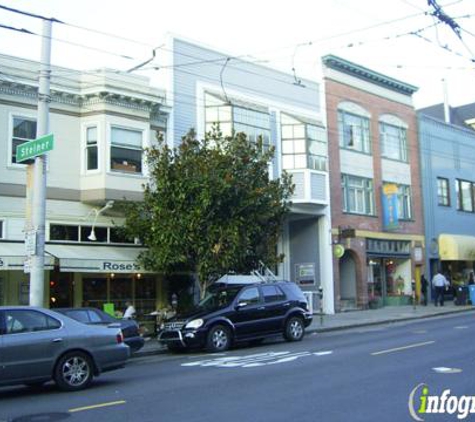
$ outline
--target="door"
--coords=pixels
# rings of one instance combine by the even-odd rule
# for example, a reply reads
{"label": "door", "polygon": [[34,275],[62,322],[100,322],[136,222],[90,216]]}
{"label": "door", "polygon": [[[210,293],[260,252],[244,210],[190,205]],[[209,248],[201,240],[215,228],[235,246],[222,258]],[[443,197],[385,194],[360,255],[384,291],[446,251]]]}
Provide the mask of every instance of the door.
{"label": "door", "polygon": [[235,334],[240,339],[254,336],[262,332],[262,324],[265,316],[264,312],[265,308],[261,298],[259,289],[256,285],[245,289],[237,296],[235,303],[235,310],[231,318],[232,321],[235,327]]}
{"label": "door", "polygon": [[21,309],[3,310],[5,329],[3,337],[2,353],[3,367],[3,379],[11,381],[32,380],[38,378],[47,378],[52,375],[53,367],[56,358],[64,346],[63,343],[64,329],[59,321],[37,310]]}
{"label": "door", "polygon": [[274,333],[282,331],[285,317],[291,305],[290,301],[279,287],[274,285],[260,285],[265,308],[264,313],[263,329],[264,329],[266,333]]}

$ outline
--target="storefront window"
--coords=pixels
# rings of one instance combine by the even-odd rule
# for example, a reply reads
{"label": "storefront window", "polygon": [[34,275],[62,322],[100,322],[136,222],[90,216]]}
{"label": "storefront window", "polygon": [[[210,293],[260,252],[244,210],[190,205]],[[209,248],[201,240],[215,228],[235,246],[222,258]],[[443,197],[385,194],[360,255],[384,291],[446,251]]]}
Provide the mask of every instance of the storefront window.
{"label": "storefront window", "polygon": [[84,306],[90,306],[98,308],[103,310],[103,304],[107,302],[107,279],[103,278],[83,278],[83,301]]}
{"label": "storefront window", "polygon": [[4,304],[4,283],[3,278],[0,278],[0,306]]}
{"label": "storefront window", "polygon": [[156,288],[156,284],[154,279],[150,278],[145,278],[141,277],[136,279],[135,286],[135,291],[134,300],[136,309],[139,314],[147,314],[156,310],[155,308]]}

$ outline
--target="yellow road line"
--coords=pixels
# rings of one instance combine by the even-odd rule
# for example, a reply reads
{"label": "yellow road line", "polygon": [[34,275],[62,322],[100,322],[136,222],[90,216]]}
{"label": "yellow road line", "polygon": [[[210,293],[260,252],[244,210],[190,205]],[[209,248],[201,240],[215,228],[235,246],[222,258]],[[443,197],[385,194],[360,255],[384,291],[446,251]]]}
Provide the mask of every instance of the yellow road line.
{"label": "yellow road line", "polygon": [[427,341],[429,342],[418,343],[414,344],[386,350],[385,350],[372,353],[370,354],[374,356],[384,354],[400,351],[418,347],[420,347],[428,345],[435,343],[435,341]]}
{"label": "yellow road line", "polygon": [[104,403],[88,406],[70,409],[69,408],[68,412],[72,413],[89,410],[106,407],[124,404],[127,402],[124,400],[119,400],[121,401],[117,401]]}

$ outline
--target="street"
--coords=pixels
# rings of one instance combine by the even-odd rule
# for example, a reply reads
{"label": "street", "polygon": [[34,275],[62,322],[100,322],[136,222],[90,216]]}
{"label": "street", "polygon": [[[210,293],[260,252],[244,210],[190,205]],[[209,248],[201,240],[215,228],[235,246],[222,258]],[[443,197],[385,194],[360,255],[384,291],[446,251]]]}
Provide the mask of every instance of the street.
{"label": "street", "polygon": [[[37,391],[21,386],[0,389],[0,421],[16,422],[25,421],[150,421],[302,421],[411,421],[408,404],[411,391],[424,382],[431,394],[440,395],[445,389],[451,389],[451,395],[475,395],[475,388],[472,377],[475,369],[474,343],[475,325],[472,312],[466,314],[306,336],[301,343],[288,343],[279,339],[268,341],[257,347],[238,347],[223,354],[189,353],[176,355],[160,354],[132,359],[126,368],[97,378],[90,389],[77,393],[60,393],[52,383]],[[424,420],[457,420],[456,414],[426,414]]]}

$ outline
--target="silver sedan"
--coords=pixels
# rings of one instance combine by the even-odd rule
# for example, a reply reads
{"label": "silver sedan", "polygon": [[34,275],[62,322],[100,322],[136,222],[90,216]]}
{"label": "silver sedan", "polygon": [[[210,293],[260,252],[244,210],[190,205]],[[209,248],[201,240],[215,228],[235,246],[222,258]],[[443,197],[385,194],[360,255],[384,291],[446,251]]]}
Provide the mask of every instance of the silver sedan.
{"label": "silver sedan", "polygon": [[0,385],[23,384],[37,386],[53,379],[60,389],[70,391],[83,389],[90,385],[93,378],[103,372],[123,367],[130,355],[130,348],[124,343],[121,329],[98,326],[88,326],[48,309],[23,306],[0,306]]}

